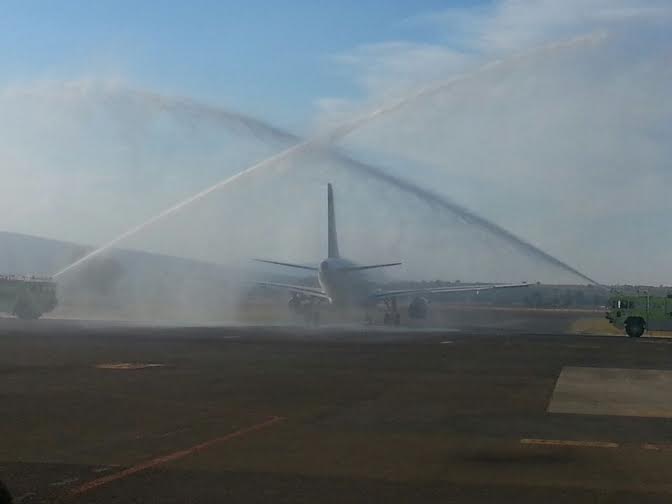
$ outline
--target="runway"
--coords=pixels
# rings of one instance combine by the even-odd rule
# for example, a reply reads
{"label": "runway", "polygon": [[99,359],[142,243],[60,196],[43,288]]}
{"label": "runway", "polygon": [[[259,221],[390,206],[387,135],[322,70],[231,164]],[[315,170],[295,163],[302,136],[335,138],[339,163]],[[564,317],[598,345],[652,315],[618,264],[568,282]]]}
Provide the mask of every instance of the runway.
{"label": "runway", "polygon": [[0,475],[17,501],[26,504],[46,502],[516,502],[670,502],[672,495],[672,340],[565,334],[507,328],[388,329],[351,326],[310,329],[295,327],[179,327],[45,320],[30,324],[0,319],[0,432]]}

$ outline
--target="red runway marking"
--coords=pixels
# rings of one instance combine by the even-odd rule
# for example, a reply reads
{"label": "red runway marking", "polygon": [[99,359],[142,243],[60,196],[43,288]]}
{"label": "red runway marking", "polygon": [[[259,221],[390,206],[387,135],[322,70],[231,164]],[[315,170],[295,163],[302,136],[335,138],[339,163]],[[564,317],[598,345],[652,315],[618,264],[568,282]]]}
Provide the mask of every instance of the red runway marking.
{"label": "red runway marking", "polygon": [[73,498],[110,483],[156,467],[185,457],[218,444],[267,428],[285,419],[282,417],[271,417],[269,420],[231,433],[170,454],[152,459],[116,473],[93,480],[74,489],[69,492],[68,497]]}

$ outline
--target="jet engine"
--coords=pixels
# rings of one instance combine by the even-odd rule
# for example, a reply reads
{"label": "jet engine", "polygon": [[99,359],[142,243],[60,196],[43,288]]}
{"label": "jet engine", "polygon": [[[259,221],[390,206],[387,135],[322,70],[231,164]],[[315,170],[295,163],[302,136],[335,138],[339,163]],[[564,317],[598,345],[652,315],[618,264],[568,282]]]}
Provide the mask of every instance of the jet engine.
{"label": "jet engine", "polygon": [[429,309],[429,302],[426,298],[422,297],[415,297],[411,302],[408,307],[408,314],[409,318],[414,319],[423,319],[427,318],[428,313]]}

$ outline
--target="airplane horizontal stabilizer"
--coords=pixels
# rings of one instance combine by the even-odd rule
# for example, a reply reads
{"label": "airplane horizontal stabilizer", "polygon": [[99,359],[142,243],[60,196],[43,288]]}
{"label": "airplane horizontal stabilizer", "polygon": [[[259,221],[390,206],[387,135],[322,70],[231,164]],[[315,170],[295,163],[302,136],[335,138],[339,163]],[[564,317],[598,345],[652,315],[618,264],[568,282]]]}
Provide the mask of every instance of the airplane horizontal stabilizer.
{"label": "airplane horizontal stabilizer", "polygon": [[309,270],[318,272],[319,268],[312,266],[302,265],[277,261],[260,259],[254,259],[254,261],[265,263],[278,265],[295,268]]}
{"label": "airplane horizontal stabilizer", "polygon": [[294,285],[281,283],[269,282],[254,282],[254,284],[261,286],[280,289],[305,295],[310,297],[314,297],[326,300],[329,300],[329,296],[324,292],[320,289],[307,287],[298,285]]}

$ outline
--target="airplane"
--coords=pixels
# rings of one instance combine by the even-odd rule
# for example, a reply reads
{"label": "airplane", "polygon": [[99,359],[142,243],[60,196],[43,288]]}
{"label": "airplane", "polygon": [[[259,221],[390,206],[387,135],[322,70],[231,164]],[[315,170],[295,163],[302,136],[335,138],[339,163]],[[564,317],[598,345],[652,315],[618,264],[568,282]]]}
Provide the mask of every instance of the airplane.
{"label": "airplane", "polygon": [[428,316],[428,296],[439,293],[478,292],[488,290],[527,287],[528,283],[510,284],[488,284],[464,285],[417,289],[387,290],[375,289],[363,273],[369,270],[397,266],[403,264],[399,262],[367,265],[359,265],[340,256],[338,244],[333,189],[330,182],[327,186],[328,225],[328,256],[317,266],[311,266],[266,259],[253,259],[259,262],[316,272],[320,288],[272,282],[255,282],[257,285],[285,290],[293,293],[289,303],[290,309],[298,313],[303,313],[308,321],[312,321],[317,325],[320,312],[314,309],[317,304],[325,302],[340,308],[355,307],[364,308],[367,314],[367,323],[372,321],[368,310],[375,307],[382,302],[385,306],[384,324],[399,325],[401,318],[397,301],[400,297],[414,297],[408,308],[409,318],[422,319]]}

